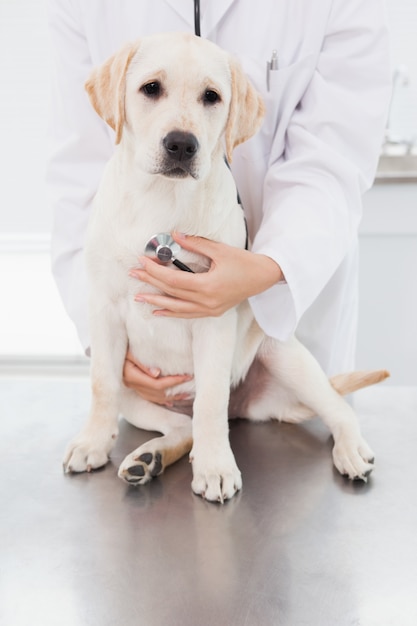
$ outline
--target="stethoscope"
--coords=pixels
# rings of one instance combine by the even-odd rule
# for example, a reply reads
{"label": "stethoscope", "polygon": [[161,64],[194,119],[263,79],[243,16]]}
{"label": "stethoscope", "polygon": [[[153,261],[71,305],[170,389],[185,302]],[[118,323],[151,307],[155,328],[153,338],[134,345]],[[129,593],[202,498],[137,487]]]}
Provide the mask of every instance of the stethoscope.
{"label": "stethoscope", "polygon": [[[172,236],[168,233],[158,233],[150,238],[145,247],[145,255],[150,257],[156,260],[162,264],[167,265],[171,263],[181,270],[193,273],[195,272],[188,266],[176,258],[178,254],[181,250],[181,246],[173,240]],[[201,36],[200,9],[200,0],[194,0],[194,20],[195,36]],[[246,238],[246,250],[248,246],[248,242]],[[240,199],[238,195],[238,201],[240,205]]]}
{"label": "stethoscope", "polygon": [[188,266],[176,258],[177,254],[182,250],[181,246],[173,240],[172,236],[168,233],[159,233],[150,238],[145,247],[145,255],[150,257],[158,261],[165,266],[171,263],[181,270],[193,273],[195,272]]}
{"label": "stethoscope", "polygon": [[[167,265],[171,263],[183,271],[194,273],[191,268],[176,258],[181,249],[180,245],[173,240],[172,236],[168,233],[158,233],[150,238],[145,247],[145,255],[150,257],[158,261],[163,265]],[[200,0],[194,0],[194,27],[196,36],[201,36],[200,5]]]}

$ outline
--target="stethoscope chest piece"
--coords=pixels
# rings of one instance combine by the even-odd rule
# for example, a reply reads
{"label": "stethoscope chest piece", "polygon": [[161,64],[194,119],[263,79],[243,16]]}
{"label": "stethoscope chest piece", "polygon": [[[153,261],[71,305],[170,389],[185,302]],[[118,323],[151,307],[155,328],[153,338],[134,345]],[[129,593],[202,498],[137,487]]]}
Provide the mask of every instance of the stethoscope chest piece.
{"label": "stethoscope chest piece", "polygon": [[163,264],[167,264],[172,262],[175,266],[184,271],[193,272],[189,267],[177,259],[175,258],[181,249],[180,245],[176,242],[173,239],[169,233],[159,233],[150,238],[145,247],[145,255],[158,261]]}
{"label": "stethoscope chest piece", "polygon": [[174,241],[169,233],[160,233],[153,236],[147,243],[145,249],[145,255],[158,260],[164,264],[171,262],[174,259],[181,249],[179,245]]}

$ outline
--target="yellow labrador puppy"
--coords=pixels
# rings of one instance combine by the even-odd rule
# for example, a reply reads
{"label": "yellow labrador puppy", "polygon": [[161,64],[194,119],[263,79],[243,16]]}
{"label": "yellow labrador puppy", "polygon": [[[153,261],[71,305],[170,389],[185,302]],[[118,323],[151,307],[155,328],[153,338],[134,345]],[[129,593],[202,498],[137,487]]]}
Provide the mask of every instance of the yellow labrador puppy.
{"label": "yellow labrador puppy", "polygon": [[[118,475],[129,484],[144,484],[191,450],[193,491],[209,500],[224,502],[241,489],[242,479],[228,440],[228,417],[239,416],[259,420],[276,419],[295,422],[320,414],[334,437],[333,459],[338,470],[352,479],[365,479],[373,467],[373,453],[360,434],[357,417],[341,395],[386,377],[386,372],[356,373],[336,377],[330,383],[311,354],[294,338],[284,344],[265,336],[254,319],[247,301],[218,317],[190,320],[154,316],[151,304],[134,302],[139,283],[128,274],[153,237],[156,252],[161,244],[168,256],[172,253],[154,235],[175,231],[196,235],[244,248],[246,235],[242,210],[237,202],[235,184],[223,157],[230,159],[233,148],[253,135],[262,123],[263,103],[237,64],[229,55],[208,41],[187,34],[167,34],[148,37],[125,47],[94,72],[85,86],[96,112],[115,130],[117,149],[107,166],[95,200],[85,248],[91,291],[90,305],[92,404],[87,424],[68,448],[63,464],[68,472],[90,471],[106,464],[118,432],[119,413],[135,426],[162,433],[162,437],[154,438],[131,453],[121,464]],[[159,368],[163,376],[186,372],[195,376],[172,393],[186,392],[194,400],[171,409],[147,402],[122,384],[122,371],[128,345],[136,359],[147,366]],[[180,249],[178,262],[195,272],[208,271],[209,260]],[[141,292],[154,289],[141,283]]]}

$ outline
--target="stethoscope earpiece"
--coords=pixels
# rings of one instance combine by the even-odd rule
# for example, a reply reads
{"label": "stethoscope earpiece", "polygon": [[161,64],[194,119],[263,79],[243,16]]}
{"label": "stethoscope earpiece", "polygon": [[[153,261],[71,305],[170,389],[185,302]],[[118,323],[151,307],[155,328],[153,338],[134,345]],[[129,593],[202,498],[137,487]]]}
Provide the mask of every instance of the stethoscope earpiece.
{"label": "stethoscope earpiece", "polygon": [[182,247],[176,242],[173,239],[169,233],[160,233],[153,236],[147,243],[145,247],[145,255],[158,261],[163,264],[167,264],[171,262],[177,267],[182,270],[194,273],[193,270],[176,258]]}

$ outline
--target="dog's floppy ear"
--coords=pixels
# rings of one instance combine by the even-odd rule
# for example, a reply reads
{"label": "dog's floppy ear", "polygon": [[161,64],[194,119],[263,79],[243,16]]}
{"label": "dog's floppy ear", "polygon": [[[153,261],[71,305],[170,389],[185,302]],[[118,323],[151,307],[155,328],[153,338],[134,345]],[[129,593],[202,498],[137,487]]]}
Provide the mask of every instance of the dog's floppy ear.
{"label": "dog's floppy ear", "polygon": [[230,62],[232,89],[232,93],[228,119],[226,126],[225,141],[226,139],[226,155],[228,162],[231,162],[233,149],[254,135],[260,126],[265,112],[264,104],[261,97],[249,81],[240,65],[235,59],[231,59]]}
{"label": "dog's floppy ear", "polygon": [[116,133],[116,145],[120,142],[122,134],[123,125],[125,120],[125,83],[126,73],[130,62],[133,56],[139,48],[139,42],[127,44],[111,57],[101,66],[94,70],[85,84],[91,103],[96,111],[110,126]]}

